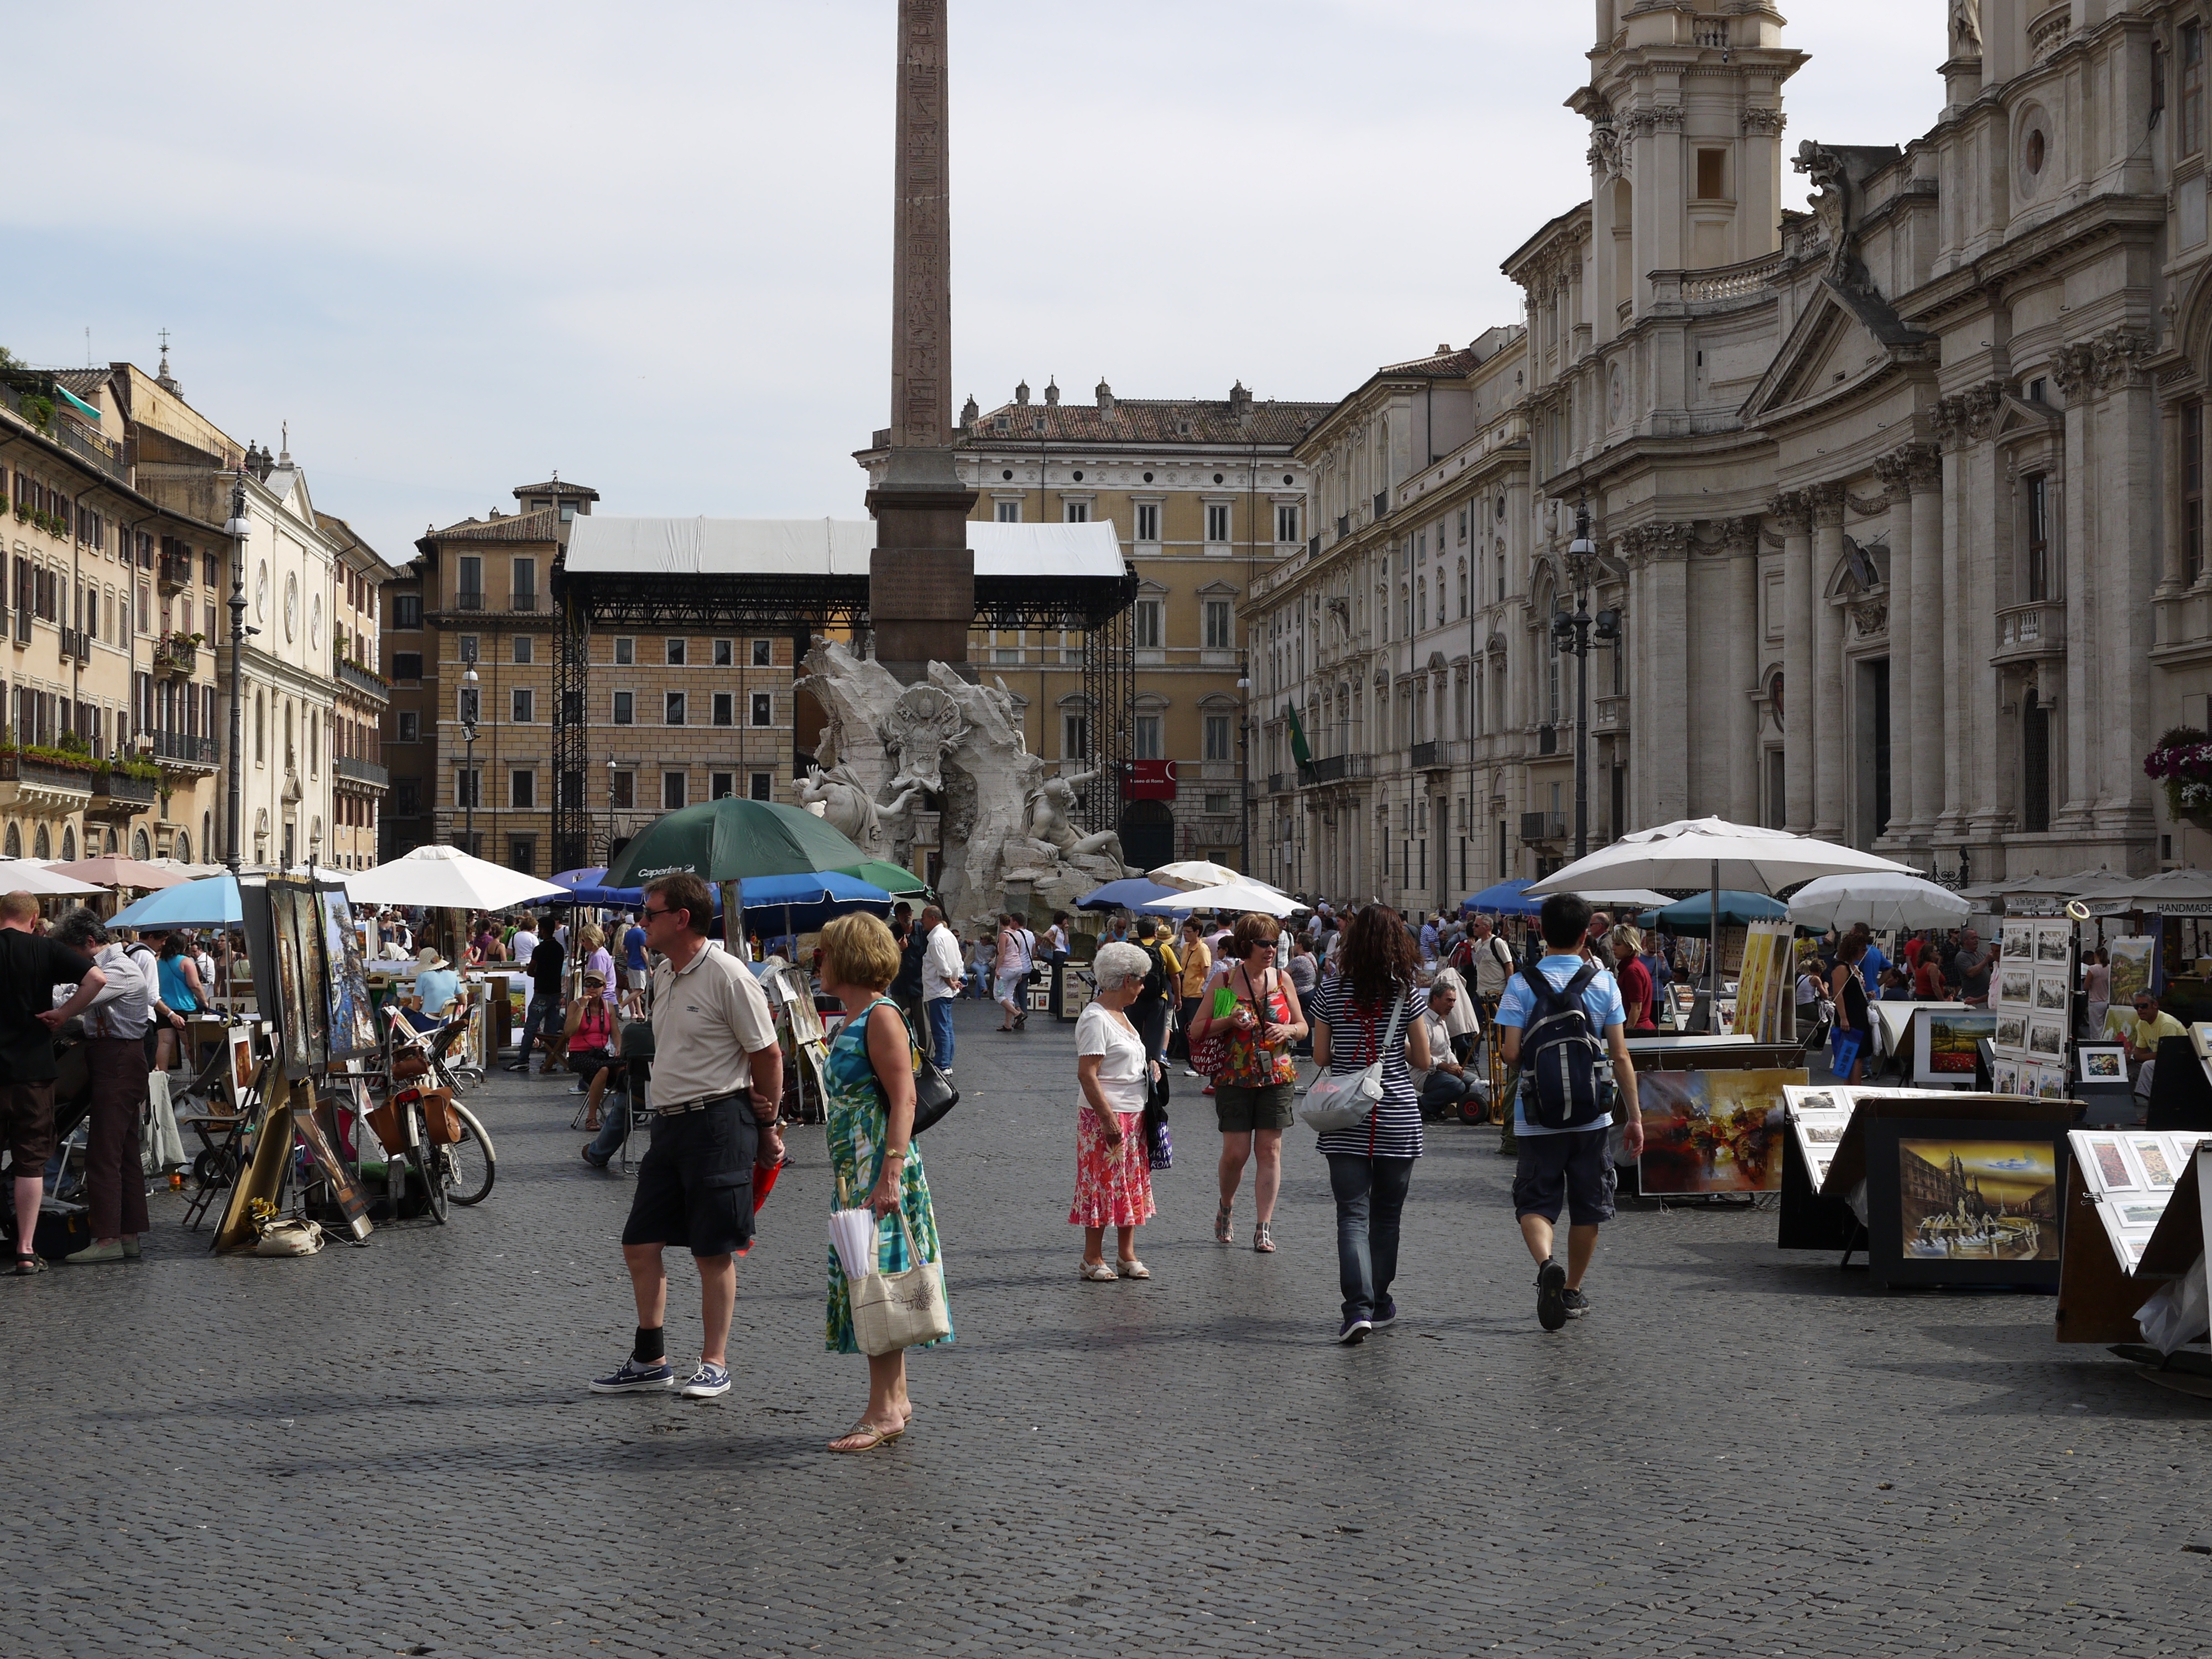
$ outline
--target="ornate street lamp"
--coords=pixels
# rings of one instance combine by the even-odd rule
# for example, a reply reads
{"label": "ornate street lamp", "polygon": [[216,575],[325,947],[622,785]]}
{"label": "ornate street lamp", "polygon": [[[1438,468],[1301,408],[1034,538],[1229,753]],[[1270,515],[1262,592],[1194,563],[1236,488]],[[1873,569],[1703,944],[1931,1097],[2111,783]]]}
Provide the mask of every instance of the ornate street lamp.
{"label": "ornate street lamp", "polygon": [[242,654],[247,631],[245,619],[247,605],[244,591],[248,538],[250,530],[242,462],[234,482],[230,517],[222,530],[235,544],[233,591],[228,601],[232,654],[230,681],[230,750],[227,786],[228,848],[225,861],[234,878],[240,872],[242,830],[242,748],[243,744]]}
{"label": "ornate street lamp", "polygon": [[608,866],[611,866],[614,848],[615,832],[616,784],[617,759],[611,754],[607,762],[609,775],[608,801],[609,815],[608,845]]}
{"label": "ornate street lamp", "polygon": [[465,850],[472,856],[477,855],[473,832],[473,811],[480,785],[473,761],[473,745],[478,736],[478,715],[479,676],[471,664],[463,675],[462,721],[466,749],[465,772],[467,785],[465,803]]}

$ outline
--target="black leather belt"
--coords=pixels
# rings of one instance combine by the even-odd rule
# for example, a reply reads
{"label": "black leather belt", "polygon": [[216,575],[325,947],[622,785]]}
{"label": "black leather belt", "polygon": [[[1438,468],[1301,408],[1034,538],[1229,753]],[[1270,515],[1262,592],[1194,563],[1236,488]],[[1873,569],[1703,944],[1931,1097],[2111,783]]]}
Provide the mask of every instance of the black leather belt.
{"label": "black leather belt", "polygon": [[750,1106],[750,1088],[745,1088],[692,1101],[654,1108],[658,1115],[678,1115],[700,1111],[732,1101],[743,1101]]}

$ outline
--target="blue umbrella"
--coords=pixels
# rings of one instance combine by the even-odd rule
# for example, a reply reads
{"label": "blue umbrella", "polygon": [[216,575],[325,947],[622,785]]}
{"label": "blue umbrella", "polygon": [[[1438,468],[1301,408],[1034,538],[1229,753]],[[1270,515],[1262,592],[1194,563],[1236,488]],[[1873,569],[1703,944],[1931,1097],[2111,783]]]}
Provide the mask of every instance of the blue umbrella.
{"label": "blue umbrella", "polygon": [[1525,890],[1534,884],[1534,878],[1517,878],[1496,884],[1463,900],[1461,908],[1462,911],[1527,916],[1537,915],[1541,910],[1541,900],[1531,900],[1525,896]]}
{"label": "blue umbrella", "polygon": [[1130,878],[1105,884],[1077,901],[1077,908],[1092,911],[1109,911],[1119,908],[1137,909],[1175,898],[1178,891],[1141,878]]}
{"label": "blue umbrella", "polygon": [[747,878],[738,883],[742,908],[775,912],[782,918],[784,933],[795,939],[797,933],[817,931],[833,917],[864,908],[882,914],[892,904],[892,895],[886,890],[854,877],[832,871]]}
{"label": "blue umbrella", "polygon": [[[1713,908],[1711,894],[1705,893],[1686,898],[1657,910],[1645,912],[1637,921],[1641,928],[1656,927],[1672,934],[1692,937],[1709,937]],[[1788,919],[1788,904],[1763,894],[1723,889],[1719,894],[1719,915],[1722,927],[1744,926],[1754,921],[1781,921]]]}
{"label": "blue umbrella", "polygon": [[121,910],[113,917],[110,925],[146,930],[196,927],[237,927],[243,921],[237,881],[227,874],[181,883],[152,893]]}

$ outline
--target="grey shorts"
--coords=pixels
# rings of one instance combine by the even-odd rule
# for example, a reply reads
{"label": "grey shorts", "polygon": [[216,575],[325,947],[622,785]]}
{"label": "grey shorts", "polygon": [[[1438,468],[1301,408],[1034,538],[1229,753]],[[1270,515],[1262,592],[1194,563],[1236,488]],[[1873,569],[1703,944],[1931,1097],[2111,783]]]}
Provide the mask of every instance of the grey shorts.
{"label": "grey shorts", "polygon": [[1221,1133],[1241,1133],[1261,1130],[1281,1130],[1290,1128],[1295,1121],[1295,1085],[1288,1083],[1255,1086],[1224,1083],[1216,1083],[1214,1100],[1218,1129]]}

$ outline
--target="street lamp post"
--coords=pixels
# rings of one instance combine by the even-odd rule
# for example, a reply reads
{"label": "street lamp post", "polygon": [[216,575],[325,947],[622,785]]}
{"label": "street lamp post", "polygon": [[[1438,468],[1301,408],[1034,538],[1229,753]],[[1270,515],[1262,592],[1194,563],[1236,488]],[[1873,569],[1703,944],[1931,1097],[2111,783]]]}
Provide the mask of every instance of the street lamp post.
{"label": "street lamp post", "polygon": [[609,819],[607,856],[607,866],[611,866],[615,834],[616,782],[617,769],[617,759],[611,754],[607,762],[609,778],[608,799]]}
{"label": "street lamp post", "polygon": [[1576,533],[1567,552],[1568,577],[1575,592],[1575,611],[1554,611],[1551,623],[1557,648],[1572,654],[1577,660],[1574,772],[1575,798],[1574,856],[1578,860],[1588,854],[1588,658],[1592,640],[1612,644],[1620,639],[1620,612],[1607,608],[1592,616],[1588,606],[1596,565],[1596,550],[1589,533],[1589,515],[1585,504],[1577,507]]}
{"label": "street lamp post", "polygon": [[227,783],[227,865],[234,878],[240,872],[242,830],[242,746],[243,743],[242,654],[246,633],[245,580],[250,522],[247,516],[242,462],[232,491],[231,515],[222,529],[235,543],[233,591],[228,601],[232,654],[230,684],[230,750]]}
{"label": "street lamp post", "polygon": [[463,675],[463,725],[466,756],[465,765],[467,784],[465,801],[465,849],[471,856],[477,856],[473,830],[473,812],[480,785],[473,761],[473,746],[478,734],[477,700],[480,678],[471,665]]}

